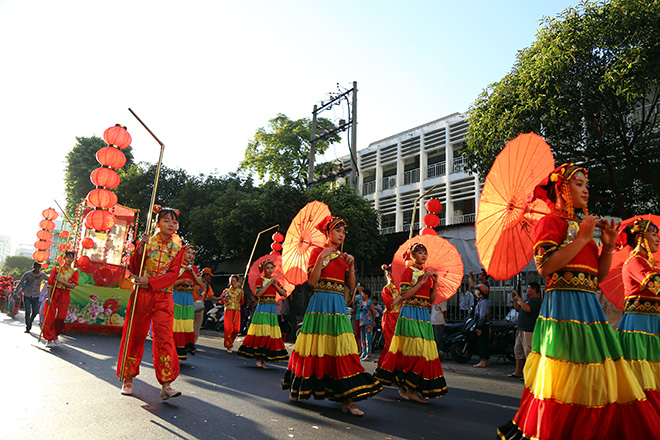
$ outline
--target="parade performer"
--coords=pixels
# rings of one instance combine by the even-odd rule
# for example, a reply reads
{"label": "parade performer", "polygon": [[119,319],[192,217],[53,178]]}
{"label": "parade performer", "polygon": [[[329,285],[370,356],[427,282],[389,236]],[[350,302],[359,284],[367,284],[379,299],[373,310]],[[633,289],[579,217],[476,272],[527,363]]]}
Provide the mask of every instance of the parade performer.
{"label": "parade performer", "polygon": [[[172,285],[179,275],[183,254],[180,243],[175,238],[179,215],[177,210],[157,207],[156,232],[151,238],[144,233],[130,261],[130,270],[134,275],[139,272],[142,253],[146,251],[143,275],[134,279],[138,289],[132,293],[126,315],[130,316],[133,306],[135,310],[123,374],[124,379],[121,394],[132,395],[133,389],[133,378],[139,374],[139,368],[144,351],[144,345],[151,323],[153,336],[153,363],[157,379],[162,387],[160,395],[163,400],[182,395],[179,391],[174,390],[170,384],[177,378],[180,368],[173,335],[173,321],[174,315],[172,293]],[[126,340],[129,320],[125,319],[117,367],[117,376],[121,377],[120,371]]]}
{"label": "parade performer", "polygon": [[267,258],[259,266],[259,271],[263,274],[256,282],[256,291],[255,295],[258,299],[258,303],[249,328],[247,335],[237,353],[242,357],[256,359],[256,366],[267,369],[265,361],[280,362],[288,360],[289,356],[284,344],[278,321],[276,306],[276,301],[282,297],[286,297],[286,291],[273,276],[275,269],[275,264]]}
{"label": "parade performer", "polygon": [[361,416],[365,414],[356,407],[354,401],[365,399],[374,395],[382,390],[382,385],[372,376],[365,371],[358,357],[357,345],[346,309],[346,301],[344,291],[346,284],[351,292],[356,285],[354,257],[338,250],[345,240],[347,225],[341,218],[328,216],[317,225],[317,229],[324,233],[327,239],[325,247],[312,250],[308,264],[309,284],[315,289],[303,319],[302,329],[296,341],[282,384],[283,390],[290,390],[290,399],[295,402],[309,399],[310,395],[317,399],[327,399],[341,403],[343,412],[348,412],[355,416]]}
{"label": "parade performer", "polygon": [[173,293],[174,315],[173,328],[174,340],[179,360],[183,361],[187,360],[187,353],[194,355],[196,350],[195,345],[196,341],[194,323],[195,316],[194,307],[194,293],[195,287],[202,286],[203,282],[199,275],[199,269],[192,264],[195,254],[195,248],[191,245],[184,245],[183,250],[182,265],[179,271],[179,278],[173,283]]}
{"label": "parade performer", "polygon": [[58,336],[64,331],[64,322],[66,318],[70,301],[70,290],[74,288],[78,285],[79,275],[78,271],[71,266],[76,256],[74,252],[67,251],[64,256],[64,263],[59,267],[53,268],[48,279],[49,291],[49,298],[47,301],[45,316],[45,322],[43,328],[43,336],[47,341],[46,347],[52,347],[61,343]]}
{"label": "parade performer", "polygon": [[391,265],[382,264],[381,268],[384,272],[388,284],[382,289],[382,296],[385,306],[385,310],[383,314],[381,323],[384,340],[384,346],[378,360],[378,366],[381,366],[385,356],[387,353],[392,339],[394,335],[396,324],[401,308],[401,304],[400,300],[394,305],[394,300],[401,294],[398,288],[393,282],[392,278]]}
{"label": "parade performer", "polygon": [[[545,296],[533,334],[532,351],[526,361],[524,369],[525,386],[519,410],[512,422],[498,429],[499,438],[514,439],[528,438],[541,439],[599,439],[656,438],[659,420],[625,359],[614,331],[605,317],[596,293],[599,279],[604,279],[608,272],[616,238],[612,222],[608,223],[588,214],[587,205],[589,195],[586,169],[571,164],[562,164],[537,186],[534,195],[547,203],[553,211],[538,222],[536,227],[535,260],[539,273],[547,278]],[[600,257],[593,237],[595,226],[600,228],[603,247]],[[575,216],[575,209],[583,210],[584,219],[580,221]]]}
{"label": "parade performer", "polygon": [[630,363],[633,371],[645,392],[648,400],[652,402],[656,409],[660,411],[660,301],[658,296],[660,292],[660,271],[654,267],[653,254],[657,252],[659,243],[658,226],[647,220],[640,218],[619,234],[619,243],[630,245],[633,249],[622,269],[622,278],[625,291],[623,316],[617,328],[617,335],[622,346],[624,356]]}
{"label": "parade performer", "polygon": [[428,256],[426,246],[414,242],[404,255],[404,261],[412,260],[413,264],[403,270],[400,286],[401,293],[393,303],[403,302],[392,341],[380,367],[375,372],[376,378],[386,385],[397,385],[402,398],[406,400],[410,399],[425,404],[429,398],[439,398],[448,393],[430,318],[429,306],[435,301],[437,290],[437,273],[423,268]]}
{"label": "parade performer", "polygon": [[232,275],[230,279],[230,284],[223,292],[219,300],[225,303],[224,312],[224,345],[228,353],[232,354],[233,344],[240,330],[241,318],[240,307],[245,301],[243,289],[239,285],[239,275]]}

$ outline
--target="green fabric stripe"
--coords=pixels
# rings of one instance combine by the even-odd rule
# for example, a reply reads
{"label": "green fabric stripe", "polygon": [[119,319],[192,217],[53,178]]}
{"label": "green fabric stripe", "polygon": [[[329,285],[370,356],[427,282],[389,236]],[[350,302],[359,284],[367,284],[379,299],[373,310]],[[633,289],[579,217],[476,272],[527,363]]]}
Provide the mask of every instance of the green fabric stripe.
{"label": "green fabric stripe", "polygon": [[625,358],[629,360],[647,360],[651,362],[660,362],[660,339],[658,336],[647,334],[622,331],[617,331],[617,336],[621,344]]}
{"label": "green fabric stripe", "polygon": [[307,334],[326,334],[335,336],[346,333],[353,333],[351,326],[350,320],[347,315],[339,314],[326,314],[309,312],[305,314],[302,329],[302,333]]}
{"label": "green fabric stripe", "polygon": [[174,319],[184,320],[189,319],[191,320],[194,319],[194,309],[193,305],[185,306],[175,305],[174,310]]}
{"label": "green fabric stripe", "polygon": [[428,323],[424,323],[420,321],[408,319],[400,316],[396,324],[395,335],[415,338],[416,337],[420,337],[430,341],[435,341],[432,325]]}
{"label": "green fabric stripe", "polygon": [[274,314],[256,313],[253,318],[252,321],[253,324],[260,324],[272,326],[278,326],[277,315]]}
{"label": "green fabric stripe", "polygon": [[575,322],[560,322],[539,318],[536,323],[533,338],[532,349],[545,356],[577,363],[601,363],[607,358],[615,360],[623,357],[621,347],[613,329],[608,322],[604,323],[588,325]]}

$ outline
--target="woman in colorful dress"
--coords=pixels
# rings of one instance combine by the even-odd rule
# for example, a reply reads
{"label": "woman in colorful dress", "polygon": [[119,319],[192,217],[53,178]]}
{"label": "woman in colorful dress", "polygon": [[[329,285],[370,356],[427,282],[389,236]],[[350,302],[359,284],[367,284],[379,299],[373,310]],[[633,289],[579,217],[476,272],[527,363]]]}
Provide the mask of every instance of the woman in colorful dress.
{"label": "woman in colorful dress", "polygon": [[64,322],[66,318],[70,301],[70,290],[74,288],[78,285],[79,275],[78,271],[71,266],[75,258],[75,253],[71,251],[67,251],[64,256],[64,261],[62,265],[53,269],[48,279],[49,293],[49,298],[47,301],[45,316],[45,322],[43,328],[43,336],[47,341],[46,347],[52,347],[61,343],[58,336],[64,331]]}
{"label": "woman in colorful dress", "polygon": [[617,329],[617,335],[622,346],[624,356],[630,363],[633,371],[645,392],[648,400],[652,402],[656,409],[660,411],[660,298],[660,271],[654,267],[653,254],[657,252],[659,243],[658,226],[647,220],[640,218],[619,234],[620,241],[634,248],[622,269],[622,276],[625,292],[624,313]]}
{"label": "woman in colorful dress", "polygon": [[[553,211],[541,219],[536,226],[535,260],[539,273],[546,277],[546,293],[533,334],[532,351],[526,361],[524,369],[525,386],[519,410],[512,422],[498,429],[499,438],[515,439],[526,438],[543,439],[596,439],[657,438],[657,427],[660,421],[647,400],[628,363],[623,357],[621,348],[614,331],[605,317],[596,293],[599,280],[608,274],[616,237],[613,225],[588,214],[587,205],[589,195],[586,169],[570,164],[564,164],[553,171],[535,190],[535,197],[545,201]],[[603,247],[600,257],[593,236],[596,227],[600,228]],[[584,220],[578,220],[575,216],[575,209],[583,210]]]}
{"label": "woman in colorful dress", "polygon": [[404,255],[404,261],[413,260],[413,265],[403,270],[400,286],[401,294],[397,299],[403,303],[390,346],[381,366],[376,369],[375,377],[385,385],[397,385],[402,399],[425,403],[430,398],[438,398],[447,394],[447,388],[430,319],[429,305],[435,301],[437,290],[437,275],[432,271],[423,269],[428,256],[426,246],[415,242]]}
{"label": "woman in colorful dress", "polygon": [[265,361],[276,362],[288,361],[289,356],[284,344],[278,321],[276,306],[276,302],[280,297],[286,297],[286,291],[273,276],[275,269],[275,265],[269,258],[260,263],[259,269],[262,275],[256,282],[256,291],[255,295],[258,299],[258,303],[246,336],[237,353],[242,357],[256,359],[256,366],[267,369]]}
{"label": "woman in colorful dress", "polygon": [[243,304],[245,299],[243,290],[239,284],[239,275],[232,275],[230,279],[230,284],[223,292],[219,300],[225,303],[224,312],[224,346],[231,355],[234,342],[240,330],[241,320],[240,306]]}
{"label": "woman in colorful dress", "polygon": [[370,299],[371,293],[370,289],[366,288],[360,292],[361,298],[356,301],[357,311],[357,320],[360,328],[361,348],[360,360],[364,361],[371,360],[373,333],[373,328],[375,324],[375,318],[377,314],[373,301]]}
{"label": "woman in colorful dress", "polygon": [[378,366],[381,366],[385,356],[387,353],[392,339],[394,335],[396,324],[401,308],[401,300],[394,302],[394,300],[401,294],[398,288],[393,282],[392,278],[391,265],[382,264],[381,268],[384,272],[388,284],[382,290],[382,296],[385,309],[381,322],[384,340],[384,346],[378,360]]}
{"label": "woman in colorful dress", "polygon": [[381,384],[364,370],[358,356],[357,346],[347,311],[344,293],[345,286],[352,291],[356,283],[354,264],[354,257],[339,250],[345,239],[347,225],[341,218],[328,216],[316,226],[327,238],[325,247],[314,249],[311,253],[308,268],[310,285],[315,289],[304,316],[301,332],[296,341],[282,384],[282,388],[290,391],[291,401],[307,400],[311,395],[316,399],[327,399],[341,403],[342,411],[359,417],[365,414],[356,407],[354,402],[370,397],[382,390]]}
{"label": "woman in colorful dress", "polygon": [[[139,374],[139,368],[144,351],[144,344],[151,325],[153,337],[152,349],[153,353],[153,363],[157,379],[161,386],[160,396],[164,400],[182,395],[170,385],[178,376],[180,367],[174,342],[173,329],[174,310],[173,312],[172,285],[178,277],[183,255],[179,241],[174,238],[178,227],[178,211],[172,209],[156,207],[157,214],[155,234],[150,237],[144,233],[130,261],[130,272],[139,275],[143,252],[146,253],[142,275],[134,279],[138,289],[131,294],[124,324],[117,366],[117,377],[123,377],[122,395],[133,395],[133,378]],[[126,343],[130,315],[132,315],[131,333],[126,352],[126,361],[122,362]],[[122,373],[122,363],[125,367]]]}
{"label": "woman in colorful dress", "polygon": [[183,252],[182,265],[179,271],[179,278],[174,282],[173,287],[174,318],[173,325],[174,340],[179,360],[186,361],[188,353],[194,355],[196,351],[195,343],[196,341],[194,323],[194,290],[196,286],[202,286],[203,282],[199,275],[199,269],[192,264],[195,256],[195,248],[191,245],[185,245],[182,250]]}

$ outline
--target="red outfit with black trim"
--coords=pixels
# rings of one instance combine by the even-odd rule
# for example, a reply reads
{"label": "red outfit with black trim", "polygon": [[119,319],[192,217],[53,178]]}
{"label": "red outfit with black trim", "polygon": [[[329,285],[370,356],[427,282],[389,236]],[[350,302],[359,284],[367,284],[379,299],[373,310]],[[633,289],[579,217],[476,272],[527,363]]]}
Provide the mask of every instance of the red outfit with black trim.
{"label": "red outfit with black trim", "polygon": [[[58,335],[62,334],[64,329],[64,322],[66,318],[70,301],[70,289],[60,287],[56,287],[53,293],[46,313],[43,331],[43,337],[49,341],[57,339]],[[79,274],[77,270],[70,267],[61,266],[52,270],[48,280],[48,285],[52,286],[56,283],[55,278],[57,276],[67,282],[78,285],[79,278]],[[57,286],[62,286],[59,282]]]}
{"label": "red outfit with black trim", "polygon": [[[178,277],[183,255],[180,244],[174,242],[171,238],[164,241],[159,233],[149,238],[144,250],[145,254],[144,275],[148,278],[148,287],[139,287],[137,293],[134,291],[130,298],[123,330],[117,367],[117,376],[121,378],[120,371],[130,317],[134,306],[132,326],[123,375],[125,379],[137,376],[144,351],[144,345],[151,323],[153,338],[153,362],[157,379],[161,384],[173,382],[179,374],[179,362],[173,336],[173,308],[172,285]],[[135,251],[130,261],[130,273],[138,274],[140,268],[141,254]],[[137,249],[141,248],[140,242]]]}

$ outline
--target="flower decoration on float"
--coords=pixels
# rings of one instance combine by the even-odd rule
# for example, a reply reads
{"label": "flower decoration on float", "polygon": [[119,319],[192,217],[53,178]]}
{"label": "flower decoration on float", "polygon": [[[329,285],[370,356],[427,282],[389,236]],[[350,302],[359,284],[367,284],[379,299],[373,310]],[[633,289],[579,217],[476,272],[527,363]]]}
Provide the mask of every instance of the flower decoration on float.
{"label": "flower decoration on float", "polygon": [[273,243],[272,242],[271,247],[272,251],[271,254],[276,254],[281,253],[282,249],[283,249],[282,242],[284,241],[284,237],[281,233],[277,232],[272,235]]}
{"label": "flower decoration on float", "polygon": [[58,215],[56,211],[50,207],[42,211],[43,220],[39,222],[40,231],[36,234],[39,239],[34,245],[37,250],[33,253],[33,257],[36,262],[43,264],[50,257],[50,253],[48,250],[52,245],[53,234],[51,231],[56,228],[53,220],[57,219]]}
{"label": "flower decoration on float", "polygon": [[434,228],[440,225],[440,219],[437,214],[442,210],[442,204],[437,198],[433,198],[428,200],[425,204],[426,209],[428,212],[423,218],[423,220],[425,227],[420,230],[420,235],[438,235]]}
{"label": "flower decoration on float", "polygon": [[90,179],[96,188],[88,193],[87,200],[95,209],[88,213],[85,219],[85,226],[98,232],[109,231],[115,224],[115,217],[109,210],[117,204],[118,200],[117,195],[111,190],[117,187],[121,180],[116,170],[122,168],[126,163],[126,157],[121,150],[129,147],[132,139],[125,126],[117,124],[105,130],[103,137],[108,146],[99,149],[96,155],[97,160],[101,166],[90,173]]}

